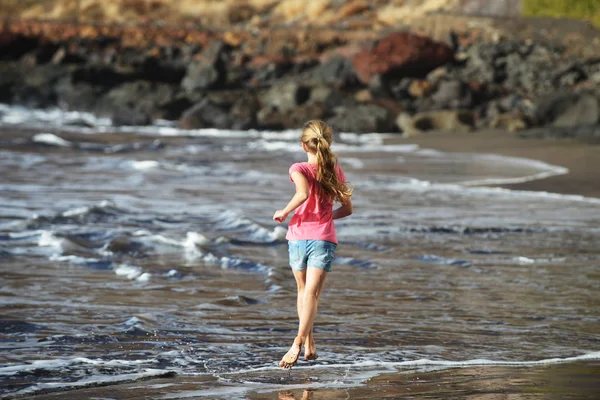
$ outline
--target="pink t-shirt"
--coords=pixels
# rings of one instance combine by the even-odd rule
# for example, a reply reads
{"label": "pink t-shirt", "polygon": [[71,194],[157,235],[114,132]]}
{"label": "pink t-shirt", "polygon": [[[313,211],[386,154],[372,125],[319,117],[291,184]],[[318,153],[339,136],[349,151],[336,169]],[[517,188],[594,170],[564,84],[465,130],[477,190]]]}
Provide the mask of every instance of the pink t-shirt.
{"label": "pink t-shirt", "polygon": [[[308,182],[310,193],[308,199],[296,209],[294,214],[288,226],[288,231],[286,237],[287,240],[322,240],[332,242],[337,244],[337,237],[334,224],[332,217],[333,205],[333,200],[329,198],[319,197],[318,185],[321,185],[316,179],[317,166],[306,162],[293,164],[289,169],[290,179],[293,181],[291,174],[297,171],[302,173],[306,178]],[[346,182],[346,178],[341,168],[336,166],[337,177],[341,182]]]}

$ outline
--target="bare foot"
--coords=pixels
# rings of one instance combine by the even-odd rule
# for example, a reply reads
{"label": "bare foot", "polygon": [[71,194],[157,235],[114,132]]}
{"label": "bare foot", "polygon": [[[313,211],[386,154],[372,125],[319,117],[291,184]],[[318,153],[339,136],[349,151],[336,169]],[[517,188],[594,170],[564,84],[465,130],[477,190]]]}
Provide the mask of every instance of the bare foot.
{"label": "bare foot", "polygon": [[316,350],[315,341],[310,341],[312,342],[307,342],[305,345],[304,359],[308,361],[312,360],[316,360],[318,357]]}
{"label": "bare foot", "polygon": [[302,399],[300,400],[311,400],[312,398],[312,391],[304,390]]}
{"label": "bare foot", "polygon": [[279,364],[280,367],[288,369],[294,366],[298,359],[301,352],[302,344],[302,337],[296,337],[293,344],[288,352],[283,357]]}
{"label": "bare foot", "polygon": [[278,395],[278,400],[295,400],[295,398],[293,392],[289,391],[284,391],[286,392],[279,392]]}

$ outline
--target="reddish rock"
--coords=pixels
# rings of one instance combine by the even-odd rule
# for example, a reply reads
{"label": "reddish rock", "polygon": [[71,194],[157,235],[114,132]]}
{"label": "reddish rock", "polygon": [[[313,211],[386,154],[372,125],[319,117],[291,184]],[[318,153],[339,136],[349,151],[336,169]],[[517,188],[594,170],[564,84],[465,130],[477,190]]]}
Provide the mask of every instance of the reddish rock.
{"label": "reddish rock", "polygon": [[434,41],[427,37],[415,35],[409,32],[396,32],[376,42],[372,48],[361,52],[354,56],[352,61],[358,77],[364,84],[368,84],[375,75],[380,74],[390,77],[415,76],[424,76],[432,70],[453,60],[454,56],[453,50],[446,44]]}

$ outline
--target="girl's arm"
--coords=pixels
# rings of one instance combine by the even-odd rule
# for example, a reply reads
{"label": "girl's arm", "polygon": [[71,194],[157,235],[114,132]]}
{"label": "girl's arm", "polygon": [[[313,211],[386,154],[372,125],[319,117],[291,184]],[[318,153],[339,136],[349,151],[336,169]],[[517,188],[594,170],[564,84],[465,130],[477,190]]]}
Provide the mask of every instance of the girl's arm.
{"label": "girl's arm", "polygon": [[352,203],[350,197],[345,204],[344,202],[339,208],[338,208],[333,211],[332,215],[332,219],[340,219],[351,215],[353,211],[353,208]]}
{"label": "girl's arm", "polygon": [[308,199],[310,192],[308,182],[306,178],[300,171],[295,171],[291,173],[291,177],[295,184],[296,188],[296,192],[292,198],[284,209],[276,211],[273,217],[273,220],[283,223],[287,219],[288,215],[302,204]]}

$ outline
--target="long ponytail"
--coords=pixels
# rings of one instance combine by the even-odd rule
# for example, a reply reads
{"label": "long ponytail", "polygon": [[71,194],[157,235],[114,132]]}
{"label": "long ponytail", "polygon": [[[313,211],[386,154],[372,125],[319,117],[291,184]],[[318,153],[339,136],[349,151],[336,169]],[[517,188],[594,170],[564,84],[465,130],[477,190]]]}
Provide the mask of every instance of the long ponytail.
{"label": "long ponytail", "polygon": [[336,155],[330,148],[333,138],[333,133],[331,127],[321,120],[311,120],[306,123],[303,128],[301,141],[304,143],[310,152],[315,154],[317,163],[317,170],[316,179],[320,184],[320,188],[323,194],[328,197],[341,203],[346,203],[352,194],[352,189],[348,187],[346,183],[339,180],[336,169],[338,159]]}

